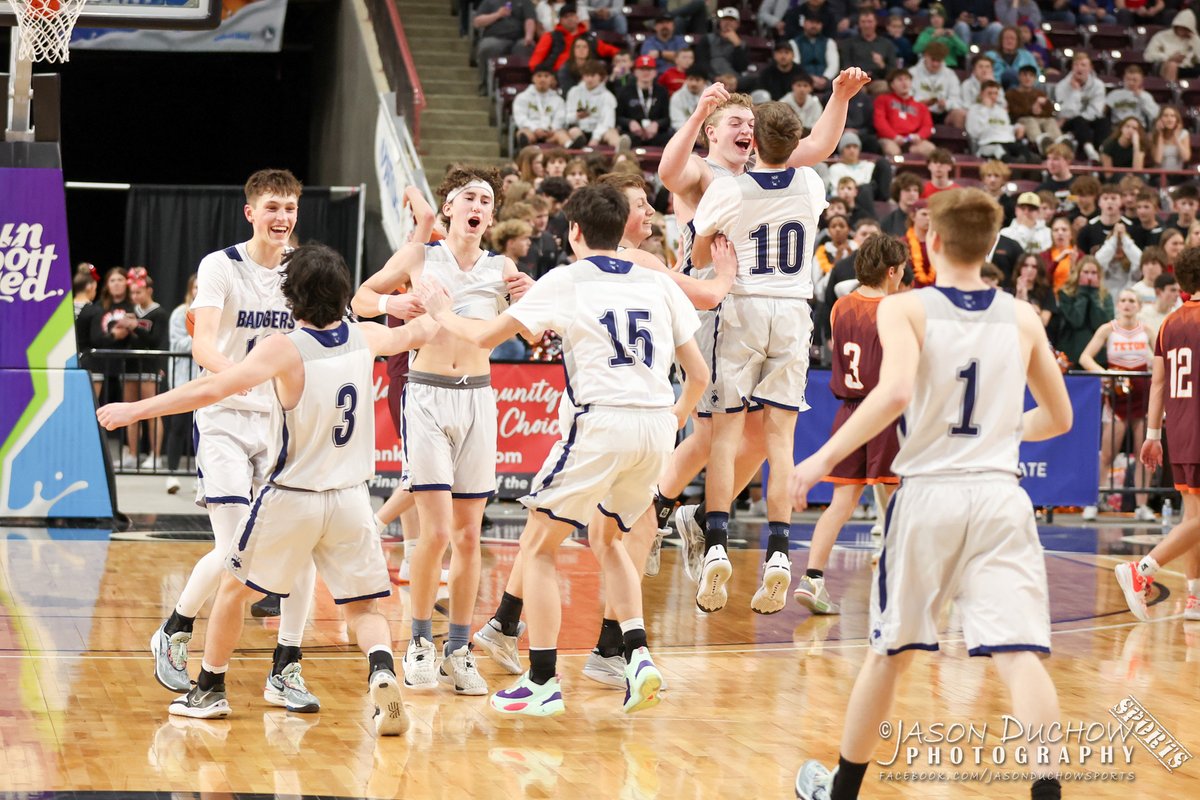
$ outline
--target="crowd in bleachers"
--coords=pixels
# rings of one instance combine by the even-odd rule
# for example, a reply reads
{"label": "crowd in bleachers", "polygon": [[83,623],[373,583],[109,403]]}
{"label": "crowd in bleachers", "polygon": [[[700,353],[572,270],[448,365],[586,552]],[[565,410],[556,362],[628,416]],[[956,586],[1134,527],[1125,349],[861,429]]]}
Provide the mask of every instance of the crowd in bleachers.
{"label": "crowd in bleachers", "polygon": [[[505,201],[491,243],[536,277],[567,259],[559,208],[573,189],[610,170],[641,171],[656,189],[657,232],[645,246],[673,264],[678,243],[668,195],[655,178],[661,147],[691,113],[710,80],[751,95],[754,101],[783,100],[809,128],[816,124],[839,69],[858,65],[877,79],[850,104],[845,133],[834,158],[816,167],[825,179],[830,203],[816,247],[817,319],[827,321],[827,310],[851,277],[856,244],[878,229],[908,242],[913,282],[923,286],[935,278],[924,252],[924,200],[937,191],[964,185],[985,187],[1005,208],[1005,226],[992,258],[998,282],[1039,307],[1065,363],[1076,364],[1098,321],[1113,319],[1112,297],[1132,286],[1152,317],[1178,250],[1200,242],[1192,145],[1200,87],[1189,84],[1200,70],[1200,38],[1188,2],[955,2],[775,0],[718,8],[698,1],[626,6],[516,2],[504,7],[487,0],[475,10],[481,89],[497,97],[497,112],[516,158],[505,171]],[[500,54],[495,27],[505,21],[511,47]],[[501,355],[525,358],[519,343]],[[544,357],[554,349],[534,348],[532,358]],[[1024,268],[1039,263],[1037,280]]]}

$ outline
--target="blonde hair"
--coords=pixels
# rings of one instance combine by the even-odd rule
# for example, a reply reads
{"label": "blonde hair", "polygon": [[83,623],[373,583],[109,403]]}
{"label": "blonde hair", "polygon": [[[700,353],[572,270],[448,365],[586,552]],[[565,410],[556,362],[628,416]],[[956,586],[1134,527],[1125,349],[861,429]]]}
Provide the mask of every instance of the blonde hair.
{"label": "blonde hair", "polygon": [[938,234],[945,257],[956,263],[969,264],[984,260],[994,245],[1004,214],[998,203],[989,195],[980,189],[968,188],[938,192],[929,199],[930,227]]}
{"label": "blonde hair", "polygon": [[701,127],[700,138],[704,146],[711,146],[711,141],[707,133],[708,127],[716,127],[720,122],[726,111],[732,108],[739,107],[749,110],[753,113],[754,105],[750,95],[745,93],[733,93],[705,119]]}
{"label": "blonde hair", "polygon": [[1079,285],[1079,278],[1083,268],[1088,265],[1096,266],[1097,273],[1097,285],[1101,301],[1108,297],[1108,291],[1104,284],[1103,268],[1095,257],[1088,255],[1076,260],[1072,267],[1069,275],[1061,291],[1069,296],[1076,296]]}

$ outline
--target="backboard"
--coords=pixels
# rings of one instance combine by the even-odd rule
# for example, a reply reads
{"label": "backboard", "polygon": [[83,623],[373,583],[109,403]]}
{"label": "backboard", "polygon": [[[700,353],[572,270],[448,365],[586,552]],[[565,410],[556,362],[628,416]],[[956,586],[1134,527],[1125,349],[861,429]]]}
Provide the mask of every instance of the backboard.
{"label": "backboard", "polygon": [[[222,0],[88,0],[75,27],[194,30],[215,29],[221,21]],[[16,21],[12,7],[7,0],[0,0],[0,26],[13,26]]]}

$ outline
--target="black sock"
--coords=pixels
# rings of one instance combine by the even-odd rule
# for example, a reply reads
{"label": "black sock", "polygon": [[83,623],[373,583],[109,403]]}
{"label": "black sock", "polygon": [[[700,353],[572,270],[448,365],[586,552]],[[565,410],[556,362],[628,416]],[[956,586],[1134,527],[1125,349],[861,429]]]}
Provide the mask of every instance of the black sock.
{"label": "black sock", "polygon": [[838,768],[833,781],[830,794],[830,800],[855,800],[858,795],[868,764],[856,764],[849,762],[843,757],[839,756]]}
{"label": "black sock", "polygon": [[623,646],[622,632],[618,621],[605,618],[602,622],[602,626],[596,648],[599,655],[606,658],[621,654]]}
{"label": "black sock", "polygon": [[224,673],[220,674],[213,673],[207,670],[202,667],[197,680],[197,685],[201,691],[209,691],[215,689],[224,691]]}
{"label": "black sock", "polygon": [[706,529],[707,523],[707,515],[708,511],[706,505],[706,499],[702,499],[700,503],[698,504],[694,518],[701,529]]}
{"label": "black sock", "polygon": [[280,674],[287,665],[295,662],[299,662],[302,658],[301,648],[287,645],[277,644],[274,652],[273,661],[272,674]]}
{"label": "black sock", "polygon": [[1055,778],[1043,778],[1034,782],[1031,789],[1031,796],[1032,800],[1060,800],[1061,796],[1061,783]]}
{"label": "black sock", "polygon": [[657,524],[660,529],[668,527],[672,515],[680,502],[680,497],[667,497],[656,491],[654,501]]}
{"label": "black sock", "polygon": [[705,550],[706,554],[712,547],[719,545],[727,548],[729,514],[722,512],[711,512],[706,515],[705,534]]}
{"label": "black sock", "polygon": [[638,648],[647,646],[647,636],[644,628],[635,628],[623,634],[623,652],[626,663],[631,663],[633,652]]}
{"label": "black sock", "polygon": [[557,649],[531,649],[529,653],[530,665],[530,678],[535,684],[543,685],[555,676]]}
{"label": "black sock", "polygon": [[814,569],[808,568],[805,573],[807,577],[814,579],[818,579],[823,578],[823,570],[818,569]]}
{"label": "black sock", "polygon": [[180,631],[192,632],[194,624],[194,617],[185,617],[173,610],[170,616],[164,625],[164,631],[168,637]]}
{"label": "black sock", "polygon": [[769,535],[766,559],[768,560],[777,552],[781,552],[787,554],[789,547],[790,522],[774,522],[768,521]]}
{"label": "black sock", "polygon": [[514,636],[518,634],[520,618],[523,607],[523,599],[504,592],[494,618],[501,626],[501,632],[507,636]]}
{"label": "black sock", "polygon": [[387,670],[395,673],[395,667],[393,654],[388,650],[381,649],[368,653],[369,671],[369,677],[379,670]]}

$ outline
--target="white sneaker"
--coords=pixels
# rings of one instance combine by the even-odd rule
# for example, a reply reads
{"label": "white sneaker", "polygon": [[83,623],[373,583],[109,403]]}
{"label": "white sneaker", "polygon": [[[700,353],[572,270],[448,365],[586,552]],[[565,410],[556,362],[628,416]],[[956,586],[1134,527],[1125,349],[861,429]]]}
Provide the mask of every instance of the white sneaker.
{"label": "white sneaker", "polygon": [[181,488],[181,482],[176,476],[168,476],[165,483],[167,493],[172,495],[178,493]]}
{"label": "white sneaker", "polygon": [[470,645],[466,645],[450,653],[444,653],[438,672],[438,679],[441,683],[452,685],[456,694],[472,696],[487,695],[487,682],[478,672],[473,654],[470,649]]}
{"label": "white sneaker", "polygon": [[403,704],[398,682],[395,675],[389,670],[381,668],[371,675],[369,683],[370,696],[375,708],[373,719],[377,735],[381,736],[402,735],[409,726],[409,718]]}
{"label": "white sneaker", "polygon": [[725,585],[733,572],[724,546],[714,545],[704,556],[696,598],[697,605],[703,612],[710,613],[721,610],[727,602],[728,595]]}
{"label": "white sneaker", "polygon": [[120,459],[120,468],[127,470],[136,470],[138,466],[137,458],[128,452],[125,452]]}
{"label": "white sneaker", "polygon": [[1189,595],[1186,600],[1186,604],[1183,616],[1186,621],[1200,621],[1200,599],[1195,595]]}
{"label": "white sneaker", "polygon": [[660,529],[656,531],[655,538],[653,542],[644,567],[644,575],[647,577],[655,577],[659,574],[661,567],[661,551],[663,539],[669,531],[665,529]]}
{"label": "white sneaker", "polygon": [[419,643],[411,640],[402,662],[405,686],[411,689],[419,690],[436,688],[437,684],[438,661],[436,649],[431,641],[421,638]]}
{"label": "white sneaker", "polygon": [[[398,581],[402,584],[411,584],[411,568],[409,558],[403,558],[398,573]],[[442,568],[439,579],[439,585],[448,585],[449,571],[447,568]]]}
{"label": "white sneaker", "polygon": [[1084,521],[1093,521],[1097,519],[1098,513],[1098,507],[1095,505],[1089,505],[1084,507],[1080,518]]}
{"label": "white sneaker", "polygon": [[786,552],[775,552],[764,565],[762,583],[752,599],[751,608],[756,614],[773,614],[785,609],[788,588],[790,587],[790,560]]}
{"label": "white sneaker", "polygon": [[1139,506],[1135,511],[1135,519],[1140,522],[1156,522],[1156,515],[1151,509],[1145,506]]}
{"label": "white sneaker", "polygon": [[673,522],[680,537],[683,551],[683,565],[685,573],[689,580],[695,581],[699,578],[705,555],[704,538],[704,532],[696,520],[697,505],[683,505],[676,511]]}
{"label": "white sneaker", "polygon": [[157,468],[155,456],[147,455],[139,464],[139,469],[142,471],[154,472]]}
{"label": "white sneaker", "polygon": [[832,601],[826,588],[824,578],[813,578],[805,575],[800,578],[793,596],[796,601],[810,610],[815,615],[836,615],[840,613],[838,605]]}
{"label": "white sneaker", "polygon": [[882,537],[884,532],[882,524],[876,524],[871,527],[870,534],[873,537]]}
{"label": "white sneaker", "polygon": [[625,672],[626,662],[624,656],[620,654],[608,657],[602,656],[594,649],[589,655],[583,670],[583,675],[588,678],[609,688],[621,689],[625,688]]}
{"label": "white sneaker", "polygon": [[1084,153],[1090,161],[1098,163],[1101,161],[1100,154],[1091,142],[1086,142],[1083,146]]}
{"label": "white sneaker", "polygon": [[506,636],[501,630],[498,623],[493,619],[489,619],[482,628],[473,635],[474,643],[487,651],[488,655],[510,674],[519,675],[524,672],[518,647],[518,640],[526,628],[526,624],[522,620],[518,624],[518,632],[516,636]]}
{"label": "white sneaker", "polygon": [[796,797],[800,800],[826,800],[830,797],[833,778],[837,768],[831,771],[819,762],[811,760],[803,765],[797,775],[794,788]]}

